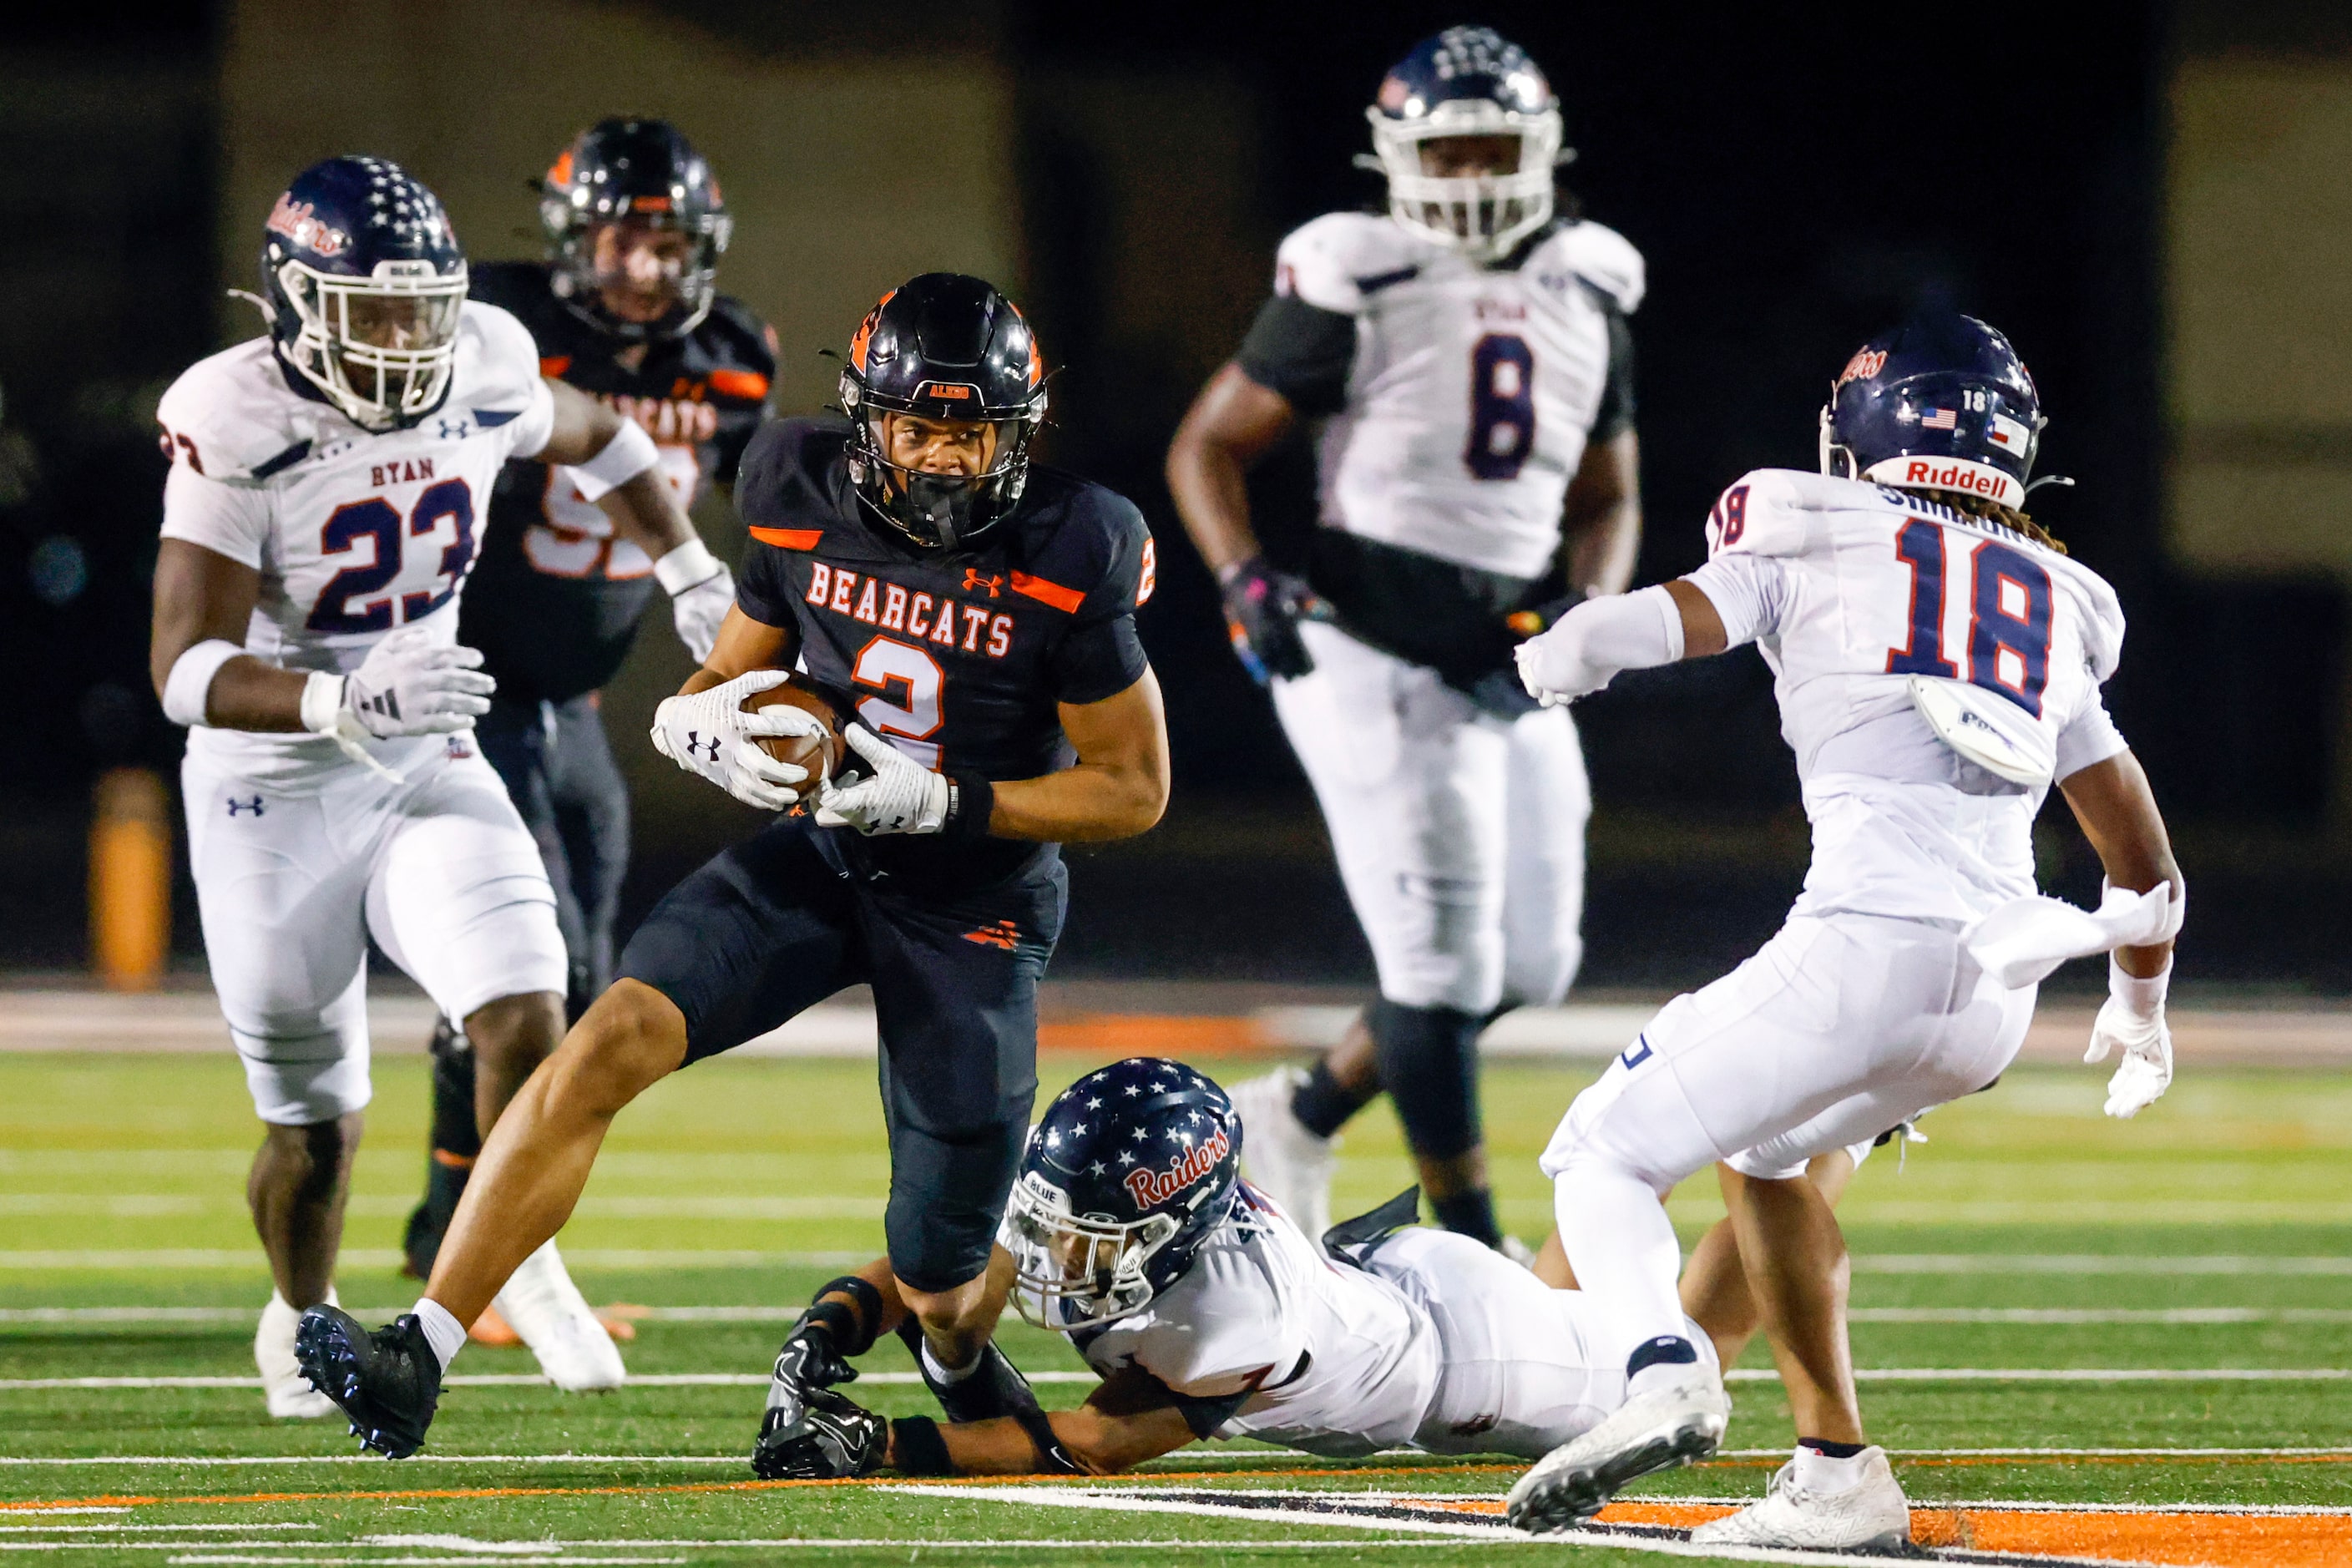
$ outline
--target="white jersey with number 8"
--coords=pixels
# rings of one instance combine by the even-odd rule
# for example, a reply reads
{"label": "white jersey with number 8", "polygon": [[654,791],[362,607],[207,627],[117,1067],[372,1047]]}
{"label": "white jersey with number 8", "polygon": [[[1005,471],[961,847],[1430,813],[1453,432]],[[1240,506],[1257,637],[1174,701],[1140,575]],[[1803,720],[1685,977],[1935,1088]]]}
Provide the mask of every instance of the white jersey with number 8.
{"label": "white jersey with number 8", "polygon": [[1558,552],[1565,490],[1578,469],[1610,373],[1609,310],[1631,313],[1643,290],[1643,258],[1622,237],[1597,223],[1571,222],[1546,233],[1516,266],[1484,266],[1382,216],[1340,213],[1318,218],[1288,236],[1278,251],[1276,291],[1355,320],[1357,339],[1343,408],[1324,427],[1318,456],[1324,524],[1463,565],[1525,579],[1541,578]]}
{"label": "white jersey with number 8", "polygon": [[1754,640],[1773,671],[1784,736],[1794,752],[1813,832],[1813,860],[1796,914],[1860,913],[1967,921],[2034,889],[2031,827],[2045,790],[2005,781],[1948,747],[1912,703],[1911,678],[1962,682],[2002,699],[2011,718],[2042,728],[2056,753],[2058,779],[2125,750],[2099,697],[2120,656],[2125,622],[2114,590],[2095,574],[2028,537],[1903,490],[1794,471],[1753,471],[1725,492],[1706,522],[1710,561],[1691,577],[1721,614],[1731,647]]}

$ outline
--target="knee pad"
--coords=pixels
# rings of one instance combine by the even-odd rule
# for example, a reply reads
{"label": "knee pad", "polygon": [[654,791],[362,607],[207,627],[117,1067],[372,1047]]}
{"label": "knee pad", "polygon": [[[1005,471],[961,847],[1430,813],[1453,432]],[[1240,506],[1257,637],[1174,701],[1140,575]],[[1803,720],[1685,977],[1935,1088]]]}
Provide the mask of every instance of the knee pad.
{"label": "knee pad", "polygon": [[289,1126],[315,1125],[362,1110],[373,1097],[365,1035],[353,1041],[336,1032],[289,1038],[264,1038],[233,1031],[233,1039],[244,1066],[258,1119],[268,1124]]}
{"label": "knee pad", "polygon": [[1481,880],[1409,874],[1398,877],[1394,895],[1385,908],[1359,910],[1374,953],[1383,996],[1400,998],[1409,1006],[1483,1014],[1496,1005],[1503,994],[1505,950],[1496,888]]}
{"label": "knee pad", "polygon": [[1459,1156],[1480,1142],[1482,1135],[1477,1093],[1476,1040],[1486,1023],[1484,1014],[1443,1006],[1410,1007],[1383,999],[1367,1016],[1382,1085],[1389,1093],[1414,1152],[1423,1158],[1444,1159]]}

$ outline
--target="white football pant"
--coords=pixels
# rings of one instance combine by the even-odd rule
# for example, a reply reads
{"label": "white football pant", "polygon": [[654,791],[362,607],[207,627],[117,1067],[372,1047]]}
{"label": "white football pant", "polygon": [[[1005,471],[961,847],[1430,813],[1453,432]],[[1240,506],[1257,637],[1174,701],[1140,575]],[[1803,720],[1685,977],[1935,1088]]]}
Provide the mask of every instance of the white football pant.
{"label": "white football pant", "polygon": [[1954,923],[1845,913],[1790,919],[1766,945],[1727,976],[1671,1001],[1570,1109],[1540,1162],[1555,1184],[1555,1209],[1562,1240],[1580,1283],[1616,1316],[1623,1343],[1686,1333],[1675,1289],[1681,1253],[1661,1201],[1677,1184],[1721,1160],[1752,1178],[1784,1179],[1800,1174],[1813,1155],[1866,1142],[1927,1110],[1980,1089],[2004,1070],[2020,1047],[2032,1014],[2035,989],[2004,990],[1969,957]]}
{"label": "white football pant", "polygon": [[365,1107],[371,1096],[364,982],[368,936],[455,1021],[506,995],[565,991],[567,963],[550,885],[536,847],[496,773],[463,734],[394,784],[354,764],[313,793],[286,794],[187,759],[183,763],[184,803],[211,977],[263,1122],[312,1125]]}
{"label": "white football pant", "polygon": [[1382,996],[1401,1005],[1486,1014],[1503,1001],[1550,1005],[1565,994],[1580,963],[1585,827],[1591,803],[1577,732],[1566,709],[1544,710],[1513,721],[1488,714],[1428,668],[1387,655],[1328,625],[1308,622],[1298,628],[1316,668],[1305,677],[1273,683],[1276,713],[1317,794],[1350,901],[1373,952]]}

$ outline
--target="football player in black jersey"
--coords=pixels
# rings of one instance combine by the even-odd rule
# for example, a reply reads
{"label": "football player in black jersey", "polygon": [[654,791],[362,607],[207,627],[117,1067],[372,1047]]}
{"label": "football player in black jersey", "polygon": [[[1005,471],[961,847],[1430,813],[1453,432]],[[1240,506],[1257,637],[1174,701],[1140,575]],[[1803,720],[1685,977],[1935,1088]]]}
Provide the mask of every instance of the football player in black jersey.
{"label": "football player in black jersey", "polygon": [[[476,735],[536,838],[554,889],[570,963],[567,1012],[573,1021],[612,981],[614,916],[629,849],[628,798],[598,713],[598,691],[620,668],[656,584],[672,595],[679,636],[698,659],[706,654],[732,595],[728,572],[698,540],[657,565],[614,531],[580,473],[536,461],[512,461],[501,472],[462,616],[460,640],[479,650],[499,690]],[[715,270],[732,227],[717,179],[683,135],[664,121],[609,118],[578,136],[539,183],[550,260],[483,264],[473,271],[470,294],[512,312],[534,335],[543,374],[575,385],[639,423],[654,439],[673,491],[689,508],[713,488],[730,490],[744,447],[767,412],[774,364],[774,334],[747,306],[715,290]],[[404,1245],[410,1271],[425,1278],[478,1150],[473,1053],[445,1020],[434,1036],[434,1112],[426,1194],[410,1219]]]}
{"label": "football player in black jersey", "polygon": [[[893,1171],[885,1223],[888,1259],[926,1379],[953,1420],[1035,1415],[1034,1397],[990,1338],[1012,1283],[1012,1260],[992,1244],[1024,1141],[1035,1089],[1035,991],[1063,924],[1066,882],[1056,841],[1129,837],[1159,820],[1170,776],[1160,697],[1133,624],[1154,583],[1151,540],[1136,507],[1097,484],[1030,463],[1029,445],[1046,407],[1041,362],[1026,321],[993,287],[970,277],[929,273],[887,295],[856,331],[841,383],[848,419],[790,419],[765,426],[745,454],[736,500],[752,539],[732,609],[704,667],[656,711],[653,740],[663,753],[749,803],[786,814],[674,889],[629,941],[615,981],[515,1100],[488,1142],[416,1310],[373,1334],[332,1307],[306,1315],[298,1342],[307,1373],[349,1414],[368,1444],[397,1457],[422,1443],[446,1363],[509,1272],[569,1215],[614,1115],[665,1074],[751,1039],[850,984],[871,984],[881,1037],[880,1078]],[[845,715],[857,768],[822,781],[769,755],[762,738],[815,733],[818,721],[785,703],[746,713],[744,700],[782,682],[796,663]],[[762,1451],[805,1436],[806,1392],[831,1370],[780,1363],[761,1435]],[[878,1313],[840,1307],[843,1353],[871,1343]],[[868,1282],[835,1282],[858,1301]]]}

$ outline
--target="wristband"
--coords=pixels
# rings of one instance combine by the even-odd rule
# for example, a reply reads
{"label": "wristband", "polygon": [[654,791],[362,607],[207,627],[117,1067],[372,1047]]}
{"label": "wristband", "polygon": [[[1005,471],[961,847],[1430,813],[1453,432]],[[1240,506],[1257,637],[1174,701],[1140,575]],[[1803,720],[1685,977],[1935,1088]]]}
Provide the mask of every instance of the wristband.
{"label": "wristband", "polygon": [[[869,1281],[853,1275],[836,1278],[819,1288],[808,1315],[814,1321],[824,1321],[844,1355],[855,1359],[871,1349],[884,1309],[880,1292]],[[835,1293],[849,1295],[856,1304],[854,1308],[823,1300]],[[845,1331],[838,1320],[844,1317],[851,1320]]]}
{"label": "wristband", "polygon": [[905,1476],[948,1476],[957,1472],[935,1421],[928,1417],[917,1416],[895,1419],[890,1424],[892,1467]]}
{"label": "wristband", "polygon": [[978,773],[960,772],[950,775],[950,808],[941,830],[943,837],[955,841],[972,841],[987,837],[993,807],[993,790],[992,782]]}
{"label": "wristband", "polygon": [[345,677],[312,671],[308,677],[300,699],[300,721],[304,730],[320,734],[332,733],[337,728],[345,696]]}
{"label": "wristband", "polygon": [[2137,1018],[2150,1019],[2160,1014],[2164,1008],[2173,965],[2169,956],[2163,970],[2154,976],[2143,978],[2128,974],[2112,952],[2110,958],[2109,985],[2110,994]]}
{"label": "wristband", "polygon": [[242,646],[215,637],[195,644],[179,655],[166,679],[162,705],[166,718],[177,724],[193,727],[206,723],[208,689],[223,664],[245,652]]}
{"label": "wristband", "polygon": [[672,597],[709,581],[725,569],[698,537],[677,545],[656,561],[653,570],[658,583]]}
{"label": "wristband", "polygon": [[593,502],[659,463],[659,452],[650,435],[633,419],[624,418],[619,431],[588,462],[570,466],[569,470],[583,500]]}

